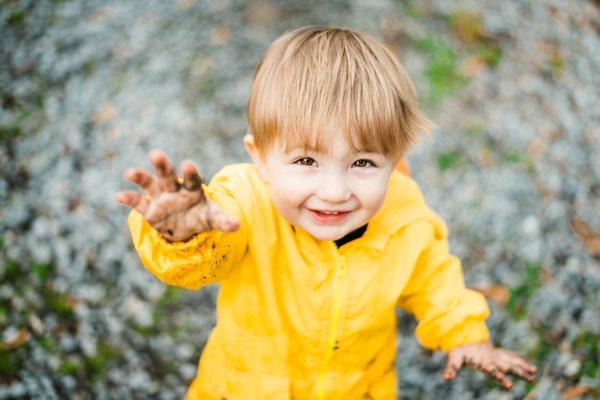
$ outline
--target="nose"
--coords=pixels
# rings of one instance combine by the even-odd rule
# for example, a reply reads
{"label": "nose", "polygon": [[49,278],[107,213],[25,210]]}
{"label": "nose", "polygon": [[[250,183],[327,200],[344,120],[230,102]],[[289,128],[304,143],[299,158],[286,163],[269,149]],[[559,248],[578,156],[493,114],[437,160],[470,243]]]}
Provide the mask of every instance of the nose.
{"label": "nose", "polygon": [[327,176],[323,176],[319,183],[318,188],[315,194],[322,200],[329,203],[342,203],[348,201],[350,198],[352,193],[342,176],[335,174],[328,174]]}

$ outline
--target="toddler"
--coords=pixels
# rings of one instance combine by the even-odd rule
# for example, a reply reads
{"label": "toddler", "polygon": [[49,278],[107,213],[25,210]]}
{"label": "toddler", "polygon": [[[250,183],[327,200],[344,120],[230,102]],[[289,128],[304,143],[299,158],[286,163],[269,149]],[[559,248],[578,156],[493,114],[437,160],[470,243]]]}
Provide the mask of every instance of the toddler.
{"label": "toddler", "polygon": [[412,81],[393,54],[376,40],[351,30],[323,27],[305,27],[285,33],[269,46],[256,67],[247,112],[249,129],[242,141],[253,162],[226,166],[205,186],[193,161],[183,162],[181,179],[163,152],[156,150],[149,155],[157,175],[133,167],[124,172],[124,178],[142,187],[144,194],[129,190],[117,194],[116,201],[133,209],[127,218],[135,248],[146,269],[164,283],[194,290],[218,281],[217,322],[200,357],[198,372],[187,393],[186,399],[396,399],[398,382],[394,366],[396,351],[396,306],[408,311],[417,319],[416,337],[422,346],[447,352],[448,362],[441,376],[448,381],[455,378],[463,365],[477,368],[507,389],[513,385],[508,373],[532,381],[536,368],[514,352],[494,347],[484,321],[490,313],[483,295],[464,286],[460,260],[448,252],[447,225],[427,205],[414,179],[394,169],[419,136],[428,132],[433,126],[419,111]]}

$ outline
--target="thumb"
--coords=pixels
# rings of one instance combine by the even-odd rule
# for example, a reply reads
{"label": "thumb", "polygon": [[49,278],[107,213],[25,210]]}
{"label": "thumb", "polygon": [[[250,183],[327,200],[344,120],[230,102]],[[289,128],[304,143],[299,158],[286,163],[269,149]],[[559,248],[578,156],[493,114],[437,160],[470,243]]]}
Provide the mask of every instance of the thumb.
{"label": "thumb", "polygon": [[213,228],[225,232],[229,232],[237,230],[240,226],[239,222],[234,218],[227,215],[212,201],[208,200],[209,213],[208,217]]}
{"label": "thumb", "polygon": [[455,378],[458,374],[463,364],[463,356],[460,352],[451,350],[447,354],[448,359],[444,370],[442,376],[446,380],[451,380]]}

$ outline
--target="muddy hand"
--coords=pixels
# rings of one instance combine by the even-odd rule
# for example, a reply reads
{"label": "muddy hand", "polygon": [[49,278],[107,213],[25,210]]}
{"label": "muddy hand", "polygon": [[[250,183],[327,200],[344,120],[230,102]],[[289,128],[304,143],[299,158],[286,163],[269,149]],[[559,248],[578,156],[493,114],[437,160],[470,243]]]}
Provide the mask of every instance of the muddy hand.
{"label": "muddy hand", "polygon": [[202,187],[202,179],[194,163],[188,160],[182,163],[183,178],[178,178],[174,168],[169,160],[161,150],[154,150],[148,156],[156,171],[155,177],[143,169],[135,168],[127,169],[123,175],[125,179],[139,186],[145,192],[127,191],[116,193],[116,202],[139,211],[153,228],[157,230],[166,238],[171,241],[184,241],[201,232],[213,229],[224,231],[232,231],[238,229],[239,225],[236,220],[224,214],[215,203],[205,197]]}
{"label": "muddy hand", "polygon": [[511,374],[526,381],[531,382],[535,379],[537,369],[534,365],[530,364],[517,353],[504,349],[494,347],[490,341],[485,343],[461,346],[451,350],[448,353],[448,361],[442,376],[446,380],[452,380],[457,376],[463,366],[467,366],[483,372],[491,379],[498,383],[506,389],[512,388],[513,383],[509,376]]}

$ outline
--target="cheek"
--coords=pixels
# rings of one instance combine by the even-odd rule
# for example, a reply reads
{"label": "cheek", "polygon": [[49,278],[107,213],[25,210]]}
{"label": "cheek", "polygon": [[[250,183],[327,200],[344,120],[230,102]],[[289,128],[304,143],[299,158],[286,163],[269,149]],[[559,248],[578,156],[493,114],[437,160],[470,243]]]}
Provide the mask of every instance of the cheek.
{"label": "cheek", "polygon": [[357,183],[354,193],[356,193],[362,207],[367,211],[374,214],[380,208],[384,201],[387,190],[387,180],[384,176],[362,181]]}
{"label": "cheek", "polygon": [[300,184],[300,180],[288,175],[283,176],[272,176],[269,182],[269,186],[273,202],[284,215],[289,213],[291,208],[296,208],[303,204],[310,195],[310,191],[305,181],[304,184]]}

